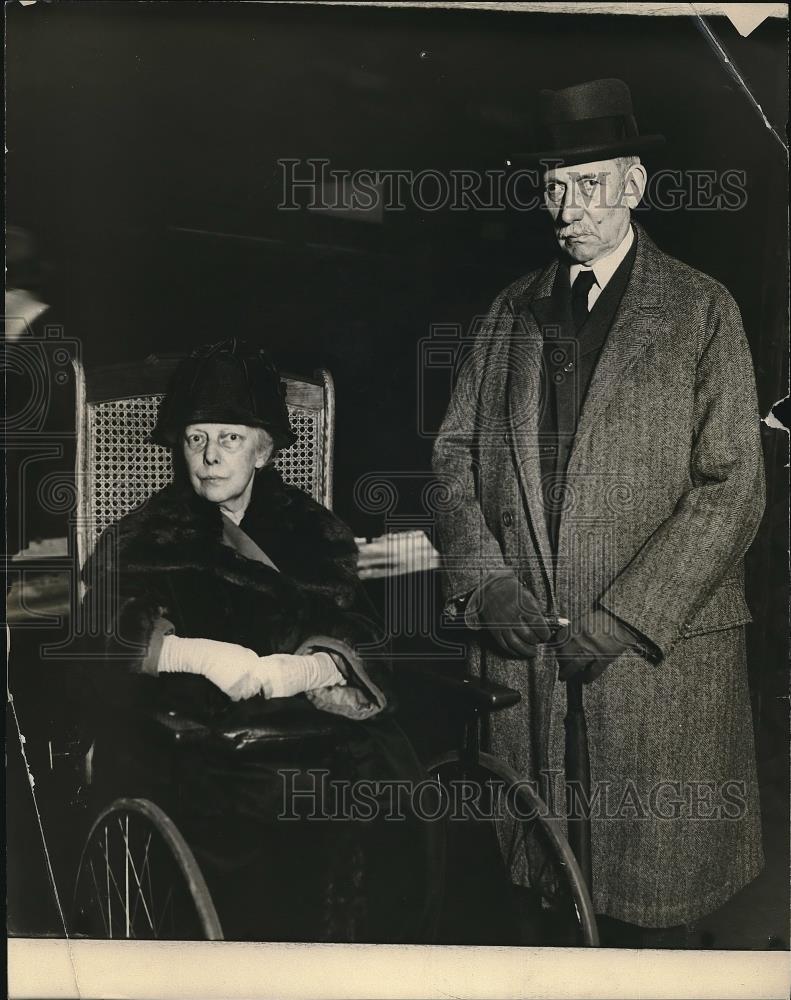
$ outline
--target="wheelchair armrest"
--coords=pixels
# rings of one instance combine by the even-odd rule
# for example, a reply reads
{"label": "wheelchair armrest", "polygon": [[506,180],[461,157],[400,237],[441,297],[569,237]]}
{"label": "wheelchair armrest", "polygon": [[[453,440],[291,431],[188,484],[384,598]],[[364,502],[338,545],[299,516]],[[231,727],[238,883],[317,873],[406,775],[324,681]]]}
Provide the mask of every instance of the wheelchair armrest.
{"label": "wheelchair armrest", "polygon": [[336,740],[348,732],[350,723],[347,719],[316,710],[308,702],[302,703],[293,699],[274,699],[270,701],[256,703],[255,712],[248,712],[243,704],[234,707],[226,718],[221,717],[210,723],[200,722],[175,711],[153,711],[148,718],[164,736],[175,744],[183,746],[209,742],[216,748],[238,753],[254,752],[258,749],[319,740],[326,741]]}
{"label": "wheelchair armrest", "polygon": [[176,744],[184,745],[203,741],[213,734],[209,726],[174,711],[153,711],[149,717],[153,724]]}
{"label": "wheelchair armrest", "polygon": [[395,669],[406,672],[412,681],[457,704],[466,712],[474,711],[488,713],[499,711],[513,706],[521,700],[521,693],[516,690],[486,679],[467,674],[461,676],[444,674],[432,668],[408,663],[400,665]]}
{"label": "wheelchair armrest", "polygon": [[299,745],[311,742],[331,743],[342,739],[355,724],[348,719],[315,709],[308,701],[298,698],[285,698],[257,702],[253,711],[248,713],[243,706],[230,713],[229,717],[218,721],[214,733],[215,742],[235,754],[255,753],[259,749],[276,746]]}

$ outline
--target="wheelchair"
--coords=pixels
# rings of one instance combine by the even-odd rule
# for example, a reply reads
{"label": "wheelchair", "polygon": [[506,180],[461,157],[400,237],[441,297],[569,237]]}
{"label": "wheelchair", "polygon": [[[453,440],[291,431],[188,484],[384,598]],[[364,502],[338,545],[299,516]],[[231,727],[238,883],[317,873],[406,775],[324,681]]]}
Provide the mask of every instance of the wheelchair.
{"label": "wheelchair", "polygon": [[[475,677],[447,676],[422,665],[397,666],[399,678],[463,719],[463,746],[425,763],[426,786],[435,790],[437,801],[450,801],[459,789],[475,790],[474,818],[497,856],[498,878],[514,899],[514,944],[598,945],[598,935],[588,888],[559,820],[553,817],[535,791],[518,773],[482,749],[481,731],[492,712],[507,710],[521,699],[518,692]],[[223,923],[192,847],[162,804],[137,795],[121,796],[98,806],[80,852],[70,910],[70,931],[74,936],[113,939],[224,939]],[[162,397],[181,356],[158,356],[142,362],[86,370],[74,360],[77,392],[77,555],[82,567],[101,532],[172,480],[170,452],[147,442]],[[176,753],[189,753],[190,747],[209,745],[232,760],[303,745],[330,746],[340,732],[336,717],[317,712],[295,716],[269,713],[257,724],[220,729],[166,710],[147,721]],[[277,456],[276,464],[285,481],[300,488],[327,507],[332,507],[332,471],[335,395],[331,373],[321,369],[311,378],[284,375],[287,404],[297,443]],[[473,890],[464,884],[477,865],[475,857],[464,861],[460,876],[450,873],[444,848],[434,858],[433,889],[423,902],[419,936],[411,941],[454,943],[452,931],[442,930],[459,897]],[[85,755],[85,781],[90,786],[92,747]],[[443,818],[445,832],[454,825]]]}

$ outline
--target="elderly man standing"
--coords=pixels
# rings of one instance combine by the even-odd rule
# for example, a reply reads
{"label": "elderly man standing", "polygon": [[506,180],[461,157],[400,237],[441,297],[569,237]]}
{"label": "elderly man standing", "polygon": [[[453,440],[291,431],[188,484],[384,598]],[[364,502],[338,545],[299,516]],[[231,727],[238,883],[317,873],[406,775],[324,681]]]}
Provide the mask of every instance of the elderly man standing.
{"label": "elderly man standing", "polygon": [[744,597],[743,558],[762,516],[765,490],[753,369],[738,307],[720,283],[661,252],[631,216],[645,189],[647,175],[638,155],[663,137],[639,135],[627,85],[618,80],[600,80],[541,95],[546,148],[531,158],[543,164],[544,193],[560,253],[547,267],[517,280],[497,297],[459,376],[434,452],[434,469],[452,492],[455,503],[438,517],[449,608],[472,629],[470,648],[474,669],[523,692],[520,707],[493,719],[492,751],[538,781],[554,810],[566,811],[567,721],[584,700],[590,772],[590,839],[571,838],[579,853],[590,853],[593,901],[607,940],[626,945],[683,945],[688,924],[715,909],[758,874],[763,862],[744,631],[750,616]]}

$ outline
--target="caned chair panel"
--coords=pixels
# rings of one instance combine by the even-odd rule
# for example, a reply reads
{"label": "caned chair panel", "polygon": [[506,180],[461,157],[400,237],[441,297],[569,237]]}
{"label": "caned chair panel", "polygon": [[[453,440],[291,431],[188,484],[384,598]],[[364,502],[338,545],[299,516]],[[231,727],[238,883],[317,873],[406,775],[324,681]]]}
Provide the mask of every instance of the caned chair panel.
{"label": "caned chair panel", "polygon": [[[171,451],[148,442],[165,389],[181,357],[149,358],[145,362],[86,369],[75,360],[77,412],[77,542],[79,562],[83,565],[101,532],[173,480]],[[311,379],[282,374],[291,424],[298,440],[277,456],[275,463],[287,483],[298,487],[329,508],[332,504],[332,457],[334,426],[334,386],[329,372],[320,368]]]}

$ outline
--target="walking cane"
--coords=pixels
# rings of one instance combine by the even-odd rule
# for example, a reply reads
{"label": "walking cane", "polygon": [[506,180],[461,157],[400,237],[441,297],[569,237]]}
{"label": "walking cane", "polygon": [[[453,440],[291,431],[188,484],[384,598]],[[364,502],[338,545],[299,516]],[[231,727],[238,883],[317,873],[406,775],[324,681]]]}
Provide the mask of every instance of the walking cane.
{"label": "walking cane", "polygon": [[583,701],[583,684],[581,674],[576,674],[567,681],[567,713],[564,721],[565,735],[565,763],[568,840],[580,866],[589,894],[592,890],[591,827],[589,812],[591,786],[590,763],[586,723]]}
{"label": "walking cane", "polygon": [[[567,712],[564,720],[565,740],[564,767],[565,771],[568,841],[577,860],[589,894],[592,893],[591,829],[589,811],[591,788],[590,763],[586,720],[584,711],[582,674],[577,673],[567,681]],[[555,634],[570,623],[566,618],[550,618],[549,623]]]}

